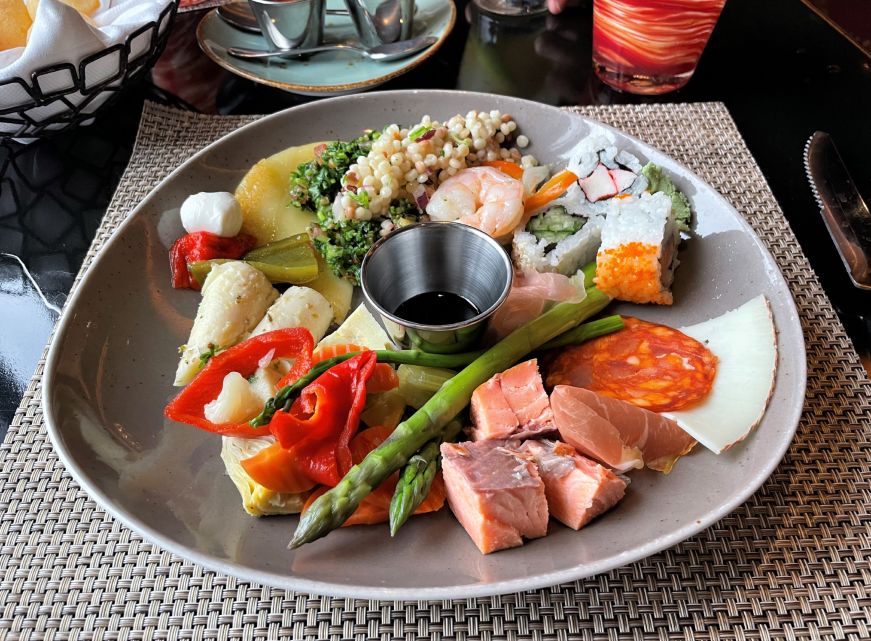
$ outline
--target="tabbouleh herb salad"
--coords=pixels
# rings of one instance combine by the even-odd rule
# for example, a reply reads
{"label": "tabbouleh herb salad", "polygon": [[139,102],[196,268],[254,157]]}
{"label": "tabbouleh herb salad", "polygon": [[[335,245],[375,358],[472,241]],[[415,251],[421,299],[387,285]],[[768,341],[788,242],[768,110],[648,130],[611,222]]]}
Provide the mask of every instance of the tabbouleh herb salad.
{"label": "tabbouleh herb salad", "polygon": [[467,167],[506,160],[521,166],[532,166],[538,163],[532,156],[524,156],[520,151],[529,141],[517,132],[517,125],[510,116],[494,110],[489,112],[471,111],[464,116],[457,115],[442,123],[425,115],[417,125],[403,127],[393,124],[379,132],[371,131],[353,140],[331,142],[316,149],[316,158],[299,166],[291,176],[291,204],[318,215],[318,222],[310,231],[316,248],[334,273],[356,284],[362,259],[375,241],[397,227],[428,220],[425,210],[430,198],[441,183]]}

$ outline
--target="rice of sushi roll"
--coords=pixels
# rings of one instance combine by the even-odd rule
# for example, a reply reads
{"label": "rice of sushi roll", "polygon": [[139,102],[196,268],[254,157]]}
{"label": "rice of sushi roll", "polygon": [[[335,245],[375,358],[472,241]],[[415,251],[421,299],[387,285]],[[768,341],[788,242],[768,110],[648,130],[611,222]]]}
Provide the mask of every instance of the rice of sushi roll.
{"label": "rice of sushi roll", "polygon": [[612,163],[618,151],[615,145],[615,136],[603,128],[595,127],[588,136],[580,140],[577,144],[569,153],[568,169],[580,178],[590,175],[601,161],[603,156]]}
{"label": "rice of sushi roll", "polygon": [[601,238],[602,219],[598,217],[586,218],[570,215],[561,208],[552,208],[542,215],[547,215],[552,211],[561,209],[565,217],[576,222],[577,232],[570,229],[564,229],[555,233],[545,233],[535,228],[535,217],[529,221],[525,228],[515,231],[512,246],[512,254],[515,264],[522,274],[532,271],[557,273],[569,276],[574,275],[581,267],[595,259]]}
{"label": "rice of sushi roll", "polygon": [[670,289],[677,264],[677,244],[679,240],[671,198],[663,193],[644,193],[639,197],[629,196],[613,200],[601,232],[601,243],[596,258],[597,266],[596,285],[600,290],[616,299],[638,303],[654,303],[670,305],[673,301]]}

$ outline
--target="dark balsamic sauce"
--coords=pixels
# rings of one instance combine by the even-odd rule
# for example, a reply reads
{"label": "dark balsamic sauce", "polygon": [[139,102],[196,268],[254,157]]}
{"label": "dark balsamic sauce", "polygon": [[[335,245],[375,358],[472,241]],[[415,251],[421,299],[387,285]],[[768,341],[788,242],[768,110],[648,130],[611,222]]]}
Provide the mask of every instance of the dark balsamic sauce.
{"label": "dark balsamic sauce", "polygon": [[458,295],[448,292],[434,291],[436,292],[425,292],[414,296],[400,304],[394,311],[394,315],[409,322],[427,325],[448,325],[466,321],[478,315],[480,311],[468,300]]}

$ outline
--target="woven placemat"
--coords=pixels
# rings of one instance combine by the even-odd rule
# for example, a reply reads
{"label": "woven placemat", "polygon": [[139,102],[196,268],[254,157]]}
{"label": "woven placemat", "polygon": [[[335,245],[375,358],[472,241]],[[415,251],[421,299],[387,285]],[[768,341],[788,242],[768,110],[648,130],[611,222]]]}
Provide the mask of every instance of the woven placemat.
{"label": "woven placemat", "polygon": [[183,13],[194,11],[204,10],[214,8],[226,4],[234,0],[181,0],[178,12]]}
{"label": "woven placemat", "polygon": [[[871,524],[871,386],[839,321],[758,168],[722,103],[584,107],[576,110],[638,136],[682,162],[731,199],[770,249],[789,283],[798,306],[808,348],[808,389],[805,410],[794,442],[776,472],[746,504],[698,536],[643,561],[592,578],[539,591],[497,597],[428,603],[363,601],[306,595],[248,583],[208,571],[151,545],[104,513],[72,480],[54,454],[44,428],[40,404],[42,363],[38,368],[0,451],[0,638],[105,639],[366,639],[370,638],[699,639],[871,639]],[[199,148],[253,118],[204,116],[147,104],[132,159],[84,263],[83,272],[117,225],[162,177]]]}

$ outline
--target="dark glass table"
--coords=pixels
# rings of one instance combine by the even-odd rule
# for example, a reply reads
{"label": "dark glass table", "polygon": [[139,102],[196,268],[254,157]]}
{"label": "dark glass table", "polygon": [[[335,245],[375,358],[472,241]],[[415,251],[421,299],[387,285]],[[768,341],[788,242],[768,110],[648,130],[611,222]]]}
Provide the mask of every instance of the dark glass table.
{"label": "dark glass table", "polygon": [[[853,288],[826,231],[805,178],[801,155],[807,138],[818,128],[832,134],[861,191],[871,197],[871,174],[866,152],[871,146],[871,57],[798,0],[729,1],[692,81],[683,90],[654,99],[618,93],[599,82],[591,71],[591,4],[589,0],[560,15],[521,19],[492,18],[461,2],[456,27],[440,51],[419,67],[380,88],[451,88],[507,94],[557,105],[622,103],[723,101],[731,112],[861,355],[867,359],[871,345],[871,294]],[[149,80],[127,89],[115,106],[90,126],[26,146],[7,141],[0,144],[0,311],[0,433],[5,432],[131,152],[143,100],[150,99],[211,113],[269,113],[313,99],[261,86],[223,71],[199,52],[194,35],[201,11],[178,15],[168,47]]]}

